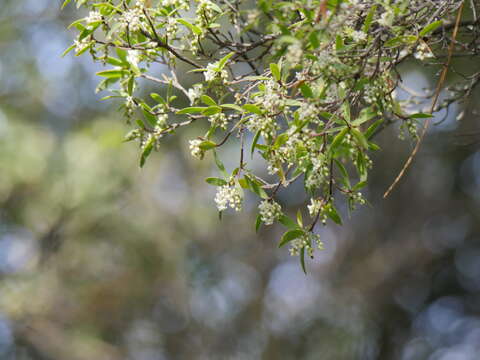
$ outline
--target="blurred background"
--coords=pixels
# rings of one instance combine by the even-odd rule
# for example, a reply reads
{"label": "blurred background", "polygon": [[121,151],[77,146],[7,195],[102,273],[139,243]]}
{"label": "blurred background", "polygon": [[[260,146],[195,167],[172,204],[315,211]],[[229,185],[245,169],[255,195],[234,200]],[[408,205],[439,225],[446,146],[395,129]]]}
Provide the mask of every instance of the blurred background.
{"label": "blurred background", "polygon": [[[65,28],[78,15],[72,6],[61,12],[59,0],[0,0],[0,360],[39,360],[314,359],[474,360],[480,358],[480,137],[478,89],[464,104],[454,105],[443,124],[432,126],[415,163],[388,200],[381,197],[411,151],[413,142],[398,140],[398,129],[393,125],[376,138],[383,151],[373,156],[376,164],[366,196],[371,204],[355,211],[342,227],[331,224],[319,230],[326,248],[308,263],[308,275],[304,276],[297,259],[277,247],[283,228],[279,225],[254,232],[255,202],[249,198],[242,214],[225,213],[220,222],[213,200],[214,189],[202,180],[214,174],[210,157],[197,162],[188,153],[188,140],[196,137],[196,129],[180,131],[173,140],[166,139],[161,150],[151,156],[144,169],[139,170],[137,145],[121,142],[128,128],[115,102],[99,102],[103,94],[95,94],[97,66],[88,57],[60,56],[74,38]],[[434,74],[415,62],[401,68],[408,85],[417,89],[435,84]],[[281,194],[282,205],[292,211],[305,200],[295,189]],[[478,61],[463,59],[462,68],[468,74],[479,70]]]}

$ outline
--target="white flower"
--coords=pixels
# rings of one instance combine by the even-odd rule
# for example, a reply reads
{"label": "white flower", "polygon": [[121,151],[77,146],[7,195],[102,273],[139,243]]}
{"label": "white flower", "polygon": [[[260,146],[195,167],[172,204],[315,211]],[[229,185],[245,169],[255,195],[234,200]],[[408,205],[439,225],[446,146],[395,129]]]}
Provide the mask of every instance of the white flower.
{"label": "white flower", "polygon": [[203,93],[203,85],[201,84],[195,84],[194,86],[189,89],[187,94],[191,104],[193,104],[196,100],[200,98]]}
{"label": "white flower", "polygon": [[127,61],[132,65],[135,67],[138,67],[138,63],[140,62],[140,54],[141,54],[139,50],[128,50]]}
{"label": "white flower", "polygon": [[260,203],[259,207],[259,211],[261,218],[262,222],[266,225],[272,225],[282,214],[281,208],[280,204],[279,204],[274,201],[271,201],[265,200]]}
{"label": "white flower", "polygon": [[379,24],[386,27],[391,27],[393,24],[394,16],[393,12],[389,11],[385,11],[381,16],[379,20],[377,20],[378,24]]}
{"label": "white flower", "polygon": [[424,60],[427,58],[431,58],[434,56],[427,44],[424,42],[422,42],[417,48],[414,54],[415,59]]}
{"label": "white flower", "polygon": [[320,239],[320,235],[310,232],[296,239],[291,242],[291,246],[289,250],[291,256],[296,256],[300,255],[301,250],[304,248],[308,256],[313,257],[314,249],[315,244],[318,250],[323,250],[323,244]]}
{"label": "white flower", "polygon": [[243,199],[238,189],[233,186],[225,185],[217,188],[217,192],[214,199],[218,209],[220,211],[226,210],[229,206],[237,211],[240,211],[242,207],[242,203]]}
{"label": "white flower", "polygon": [[358,42],[361,41],[365,41],[367,38],[367,34],[365,32],[361,31],[353,31],[351,34],[351,36],[353,40]]}
{"label": "white flower", "polygon": [[142,19],[143,21],[144,16],[142,12],[141,6],[139,6],[132,9],[125,11],[122,16],[120,20],[122,24],[130,30],[130,31],[135,32],[143,29],[143,24]]}
{"label": "white flower", "polygon": [[202,140],[199,139],[189,140],[189,146],[191,153],[192,156],[201,160],[204,156],[204,149],[203,151],[200,147],[201,142],[202,144]]}
{"label": "white flower", "polygon": [[85,38],[80,41],[76,40],[74,42],[75,48],[75,52],[78,53],[83,50],[87,47],[92,43],[90,39]]}
{"label": "white flower", "polygon": [[301,62],[303,55],[303,50],[300,42],[296,42],[288,47],[288,50],[286,56],[286,60],[290,63],[294,65],[298,64]]}
{"label": "white flower", "polygon": [[213,81],[219,78],[223,81],[226,81],[228,77],[228,74],[225,69],[219,70],[218,67],[218,63],[210,63],[211,64],[208,64],[205,73],[204,71],[204,76],[206,81],[209,82]]}
{"label": "white flower", "polygon": [[214,114],[209,117],[209,120],[212,125],[212,126],[216,126],[222,128],[222,129],[226,129],[228,122],[227,116],[222,112],[219,113],[215,114]]}
{"label": "white flower", "polygon": [[101,22],[102,20],[102,16],[99,12],[95,11],[90,11],[89,15],[85,20],[86,23],[89,24],[95,23],[97,22]]}
{"label": "white flower", "polygon": [[308,205],[308,208],[310,216],[313,217],[317,216],[318,213],[322,210],[323,204],[321,200],[312,198],[311,201],[310,205]]}

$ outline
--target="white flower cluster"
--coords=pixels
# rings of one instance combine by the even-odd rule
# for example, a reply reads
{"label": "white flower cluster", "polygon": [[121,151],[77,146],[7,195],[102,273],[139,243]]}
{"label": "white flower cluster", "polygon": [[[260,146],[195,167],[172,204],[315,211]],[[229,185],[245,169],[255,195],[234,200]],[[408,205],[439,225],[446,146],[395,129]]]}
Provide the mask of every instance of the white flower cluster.
{"label": "white flower cluster", "polygon": [[430,58],[434,57],[434,55],[427,44],[425,42],[421,42],[419,46],[417,47],[415,52],[414,53],[414,57],[417,59],[422,61],[428,58]]}
{"label": "white flower cluster", "polygon": [[218,69],[218,63],[212,63],[208,64],[205,72],[204,73],[205,80],[208,82],[211,82],[218,79],[222,80],[222,82],[226,82],[228,78],[228,74],[226,70],[225,69],[219,70]]}
{"label": "white flower cluster", "polygon": [[203,85],[201,84],[195,84],[188,90],[187,95],[189,99],[191,104],[194,104],[196,100],[200,98],[203,94],[204,90],[203,89]]}
{"label": "white flower cluster", "polygon": [[178,9],[182,9],[184,10],[189,9],[189,1],[187,0],[160,0],[160,5],[163,6],[172,6]]}
{"label": "white flower cluster", "polygon": [[137,1],[137,5],[133,8],[125,11],[120,19],[120,23],[131,32],[136,32],[144,29],[144,15],[142,10],[143,8],[141,4]]}
{"label": "white flower cluster", "polygon": [[383,13],[378,21],[377,21],[379,25],[381,25],[385,27],[391,27],[393,24],[394,19],[394,15],[393,11],[389,10],[388,10]]}
{"label": "white flower cluster", "polygon": [[300,42],[296,42],[292,44],[288,47],[288,48],[286,56],[286,59],[290,64],[295,65],[301,63],[303,56],[303,50],[302,46]]}
{"label": "white flower cluster", "polygon": [[354,41],[358,42],[363,41],[364,41],[367,39],[367,35],[365,32],[361,31],[356,31],[355,29],[350,35]]}
{"label": "white flower cluster", "polygon": [[189,140],[189,147],[192,156],[201,160],[202,159],[203,159],[205,152],[200,147],[201,142],[202,144],[202,140],[199,139]]}
{"label": "white flower cluster", "polygon": [[89,15],[86,19],[85,17],[85,22],[89,25],[93,23],[101,22],[102,20],[102,15],[97,11],[91,11],[90,10]]}
{"label": "white flower cluster", "polygon": [[305,181],[306,187],[314,189],[319,188],[323,183],[324,185],[326,178],[327,180],[330,174],[330,170],[327,162],[322,154],[318,155],[318,156],[313,154],[311,158],[312,165],[313,167],[311,172]]}
{"label": "white flower cluster", "polygon": [[234,186],[226,185],[217,188],[217,192],[214,199],[217,207],[220,212],[226,210],[229,206],[239,212],[242,208],[243,199],[241,194],[239,190]]}
{"label": "white flower cluster", "polygon": [[272,225],[276,220],[282,216],[282,212],[280,204],[279,204],[274,201],[264,200],[259,205],[259,212],[262,222],[266,225]]}
{"label": "white flower cluster", "polygon": [[316,246],[318,250],[323,250],[323,244],[320,239],[320,235],[310,232],[292,241],[289,251],[291,256],[299,256],[302,249],[306,249],[305,250],[308,256],[313,257],[314,250],[314,246]]}
{"label": "white flower cluster", "polygon": [[331,203],[325,204],[325,202],[319,199],[314,199],[312,198],[310,203],[307,207],[309,211],[309,215],[313,218],[319,216],[319,220],[321,221],[323,225],[325,225],[327,221],[327,211],[332,208],[330,207],[333,205],[329,204]]}
{"label": "white flower cluster", "polygon": [[196,25],[198,26],[205,32],[209,24],[208,23],[208,19],[209,19],[215,15],[215,11],[214,9],[215,5],[209,0],[195,0],[199,2],[198,3],[196,10],[196,20],[197,18]]}
{"label": "white flower cluster", "polygon": [[303,121],[308,120],[317,120],[319,113],[319,109],[313,104],[309,102],[303,102],[299,108],[298,111],[299,119]]}
{"label": "white flower cluster", "polygon": [[285,107],[285,100],[284,96],[286,95],[285,90],[281,85],[276,82],[272,80],[269,80],[264,83],[265,88],[264,91],[264,95],[259,99],[261,102],[263,107],[271,113],[276,113],[281,110]]}
{"label": "white flower cluster", "polygon": [[349,198],[351,202],[352,208],[354,208],[356,203],[357,204],[362,205],[366,204],[366,201],[361,192],[353,192],[349,194]]}
{"label": "white flower cluster", "polygon": [[92,44],[92,41],[87,38],[85,38],[80,41],[76,40],[74,40],[75,50],[76,53],[78,53],[86,48]]}
{"label": "white flower cluster", "polygon": [[253,133],[260,131],[261,135],[265,138],[271,138],[275,137],[276,131],[279,128],[277,123],[273,117],[265,116],[254,114],[248,120],[246,124],[249,131]]}
{"label": "white flower cluster", "polygon": [[399,135],[398,135],[401,140],[405,140],[405,130],[407,131],[409,136],[413,139],[418,139],[417,124],[417,122],[413,119],[405,119],[400,126],[400,131]]}
{"label": "white flower cluster", "polygon": [[139,61],[140,63],[140,58],[141,52],[138,50],[128,50],[128,53],[126,58],[129,63],[135,67],[138,67]]}
{"label": "white flower cluster", "polygon": [[125,105],[126,111],[128,115],[132,115],[134,110],[136,107],[137,106],[133,97],[131,96],[126,96],[125,101]]}
{"label": "white flower cluster", "polygon": [[223,129],[226,129],[228,123],[228,119],[226,114],[222,112],[219,113],[215,114],[214,114],[209,117],[209,120],[212,125],[212,126],[219,127]]}

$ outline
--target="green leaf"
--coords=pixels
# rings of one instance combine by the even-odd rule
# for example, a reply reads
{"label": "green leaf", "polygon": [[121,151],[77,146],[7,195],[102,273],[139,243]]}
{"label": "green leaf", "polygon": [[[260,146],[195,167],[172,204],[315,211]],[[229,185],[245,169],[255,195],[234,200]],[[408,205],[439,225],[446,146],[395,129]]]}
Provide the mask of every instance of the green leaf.
{"label": "green leaf", "polygon": [[438,20],[426,26],[420,31],[419,36],[422,37],[423,37],[432,32],[441,26],[442,26],[443,22],[442,20]]}
{"label": "green leaf", "polygon": [[185,108],[180,110],[175,113],[178,114],[187,114],[196,113],[200,113],[206,110],[208,108],[206,107],[187,107]]}
{"label": "green leaf", "polygon": [[61,9],[63,9],[72,1],[70,0],[65,0],[62,5]]}
{"label": "green leaf", "polygon": [[218,67],[220,71],[224,68],[227,62],[235,53],[233,52],[231,52],[221,59],[218,63]]}
{"label": "green leaf", "polygon": [[345,186],[350,187],[350,182],[348,173],[346,169],[342,163],[339,160],[335,159],[333,160],[340,171],[342,175],[342,180]]}
{"label": "green leaf", "polygon": [[222,104],[221,107],[224,108],[235,110],[242,113],[246,111],[241,107],[239,105],[233,104]]}
{"label": "green leaf", "polygon": [[120,67],[125,64],[120,60],[116,58],[112,57],[108,57],[107,59],[107,63],[111,65]]}
{"label": "green leaf", "polygon": [[262,187],[254,180],[247,176],[245,176],[245,179],[249,187],[252,191],[253,192],[263,199],[268,199],[269,197],[268,195]]}
{"label": "green leaf", "polygon": [[210,178],[206,178],[205,180],[208,184],[216,186],[223,186],[227,184],[227,180],[226,182],[224,179],[213,177],[208,177]]}
{"label": "green leaf", "polygon": [[381,120],[377,120],[376,122],[369,126],[369,128],[365,131],[364,135],[366,139],[370,139],[375,132],[376,129],[383,123],[383,119],[379,119]]}
{"label": "green leaf", "polygon": [[368,33],[370,28],[373,21],[373,19],[377,9],[377,5],[373,5],[370,9],[365,19],[363,26],[363,32]]}
{"label": "green leaf", "polygon": [[336,135],[332,141],[330,148],[330,151],[333,152],[339,146],[340,146],[348,131],[349,130],[347,126]]}
{"label": "green leaf", "polygon": [[345,47],[343,37],[342,39],[341,35],[337,34],[336,39],[336,50],[337,52],[341,50]]}
{"label": "green leaf", "polygon": [[151,114],[149,110],[142,106],[142,111],[144,115],[145,118],[152,127],[156,126],[157,122],[157,119],[155,115]]}
{"label": "green leaf", "polygon": [[69,47],[62,53],[61,57],[64,57],[65,56],[74,49],[75,49],[76,45],[74,44]]}
{"label": "green leaf", "polygon": [[124,70],[118,69],[110,69],[112,70],[107,70],[98,72],[95,74],[102,77],[111,78],[119,78],[123,77],[123,76],[128,73]]}
{"label": "green leaf", "polygon": [[433,116],[432,114],[424,113],[415,113],[417,114],[413,114],[409,116],[409,118],[414,119],[418,118],[419,119],[428,118],[432,118]]}
{"label": "green leaf", "polygon": [[213,9],[215,11],[219,13],[222,13],[223,12],[221,8],[216,4],[213,2],[209,2],[209,7]]}
{"label": "green leaf", "polygon": [[286,227],[290,229],[299,229],[298,224],[297,226],[296,222],[286,215],[282,215],[279,219],[279,222]]}
{"label": "green leaf", "polygon": [[182,24],[190,29],[193,33],[197,35],[201,35],[202,33],[202,29],[197,26],[192,24],[185,20],[181,18],[177,19],[176,20],[176,21]]}
{"label": "green leaf", "polygon": [[312,98],[313,96],[313,92],[308,84],[304,83],[300,86],[301,94],[306,98]]}
{"label": "green leaf", "polygon": [[307,274],[306,270],[305,261],[305,248],[302,248],[300,254],[300,261],[302,269],[305,274]]}
{"label": "green leaf", "polygon": [[326,215],[333,221],[337,224],[340,225],[342,224],[342,220],[333,204],[329,204],[331,205],[327,207]]}
{"label": "green leaf", "polygon": [[288,141],[289,135],[286,133],[281,133],[275,140],[274,145],[273,145],[275,149],[277,149],[281,147],[283,145]]}
{"label": "green leaf", "polygon": [[295,230],[290,230],[284,233],[279,244],[279,248],[283,246],[289,242],[300,237],[305,234],[304,230],[300,229],[293,229]]}
{"label": "green leaf", "polygon": [[216,151],[214,149],[213,153],[215,162],[217,167],[225,178],[227,178],[229,177],[228,173],[227,173],[224,165],[221,160],[220,160]]}
{"label": "green leaf", "polygon": [[413,35],[400,35],[402,36],[395,37],[391,39],[384,43],[385,48],[386,47],[395,47],[406,44],[411,44],[415,43],[418,39],[418,37]]}
{"label": "green leaf", "polygon": [[248,112],[254,113],[260,115],[262,115],[262,113],[261,109],[257,106],[253,104],[245,104],[244,106],[243,104],[243,109],[244,109]]}
{"label": "green leaf", "polygon": [[209,96],[207,95],[202,95],[201,98],[202,102],[206,104],[207,105],[213,106],[217,106],[216,102]]}
{"label": "green leaf", "polygon": [[211,141],[206,140],[208,141],[204,141],[198,145],[200,149],[205,151],[208,150],[215,148],[218,145]]}
{"label": "green leaf", "polygon": [[210,106],[202,112],[203,115],[210,116],[221,112],[222,110],[222,108],[218,106]]}
{"label": "green leaf", "polygon": [[260,136],[261,132],[262,131],[257,131],[253,139],[251,147],[251,157],[253,157],[254,151]]}
{"label": "green leaf", "polygon": [[359,190],[367,185],[367,181],[361,181],[357,183],[352,189],[354,191],[355,191]]}
{"label": "green leaf", "polygon": [[356,129],[352,128],[351,131],[351,132],[359,145],[362,147],[366,149],[369,147],[367,139],[364,136],[361,132]]}
{"label": "green leaf", "polygon": [[260,227],[262,223],[261,217],[260,214],[258,216],[257,214],[255,226],[255,231],[258,233]]}
{"label": "green leaf", "polygon": [[156,141],[155,137],[152,136],[149,140],[145,145],[142,152],[140,160],[140,167],[143,167],[148,157],[153,149],[155,141]]}
{"label": "green leaf", "polygon": [[296,216],[297,218],[297,222],[300,228],[301,227],[302,229],[303,225],[303,220],[302,213],[300,209],[297,210],[297,214]]}
{"label": "green leaf", "polygon": [[164,100],[162,96],[156,93],[151,93],[150,96],[152,99],[161,104],[166,105],[166,101]]}
{"label": "green leaf", "polygon": [[309,36],[309,40],[310,44],[313,49],[317,49],[320,45],[320,43],[318,39],[317,32],[312,32]]}
{"label": "green leaf", "polygon": [[270,65],[270,69],[272,74],[276,81],[280,81],[281,79],[281,73],[279,67],[276,63],[271,63]]}

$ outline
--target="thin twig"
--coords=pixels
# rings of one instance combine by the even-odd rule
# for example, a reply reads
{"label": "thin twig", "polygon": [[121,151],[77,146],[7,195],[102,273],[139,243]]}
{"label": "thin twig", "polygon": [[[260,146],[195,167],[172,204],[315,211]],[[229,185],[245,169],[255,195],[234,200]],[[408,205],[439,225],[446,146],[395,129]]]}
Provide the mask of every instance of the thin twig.
{"label": "thin twig", "polygon": [[[464,2],[462,2],[458,10],[455,26],[453,33],[452,38],[449,49],[447,62],[445,64],[438,82],[435,94],[432,103],[430,110],[430,114],[433,114],[436,105],[440,94],[441,89],[445,81],[451,61],[454,48],[455,44],[455,40],[457,35],[464,5]],[[423,126],[421,134],[417,142],[415,147],[401,170],[398,175],[385,193],[384,192],[383,198],[387,198],[404,175],[418,152],[427,130],[430,124],[431,118],[427,118]]]}

